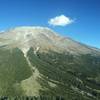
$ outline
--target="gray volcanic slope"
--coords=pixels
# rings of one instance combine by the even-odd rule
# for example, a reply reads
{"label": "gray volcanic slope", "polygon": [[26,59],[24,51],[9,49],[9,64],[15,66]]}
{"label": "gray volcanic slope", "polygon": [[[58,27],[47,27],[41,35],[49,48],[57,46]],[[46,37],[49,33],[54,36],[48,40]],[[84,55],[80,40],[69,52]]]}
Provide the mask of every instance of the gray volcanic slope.
{"label": "gray volcanic slope", "polygon": [[51,96],[64,96],[65,100],[95,100],[100,99],[100,50],[96,48],[80,43],[71,39],[67,37],[63,37],[58,34],[52,30],[48,28],[44,27],[31,27],[27,26],[29,27],[18,27],[1,33],[0,36],[0,95],[3,96],[3,95],[10,96],[23,96],[21,95],[28,96],[48,95]]}
{"label": "gray volcanic slope", "polygon": [[90,47],[75,41],[67,37],[63,37],[54,32],[48,28],[42,27],[17,27],[19,28],[15,28],[5,32],[0,37],[1,39],[0,44],[3,45],[8,45],[10,47],[18,47],[22,49],[22,50],[26,49],[25,50],[30,48],[31,47],[35,48],[39,47],[39,48],[47,50],[49,49],[54,50],[59,52],[62,51],[67,51],[71,53],[79,54],[79,53],[83,54],[92,53],[98,53],[96,49],[95,51],[95,48]]}

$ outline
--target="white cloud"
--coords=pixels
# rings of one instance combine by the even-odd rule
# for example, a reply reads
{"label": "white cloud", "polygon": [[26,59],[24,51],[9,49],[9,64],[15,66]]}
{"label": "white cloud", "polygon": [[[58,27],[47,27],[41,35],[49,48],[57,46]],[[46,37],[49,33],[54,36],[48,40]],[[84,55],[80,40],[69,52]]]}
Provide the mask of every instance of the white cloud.
{"label": "white cloud", "polygon": [[75,21],[70,18],[64,15],[59,15],[61,16],[57,16],[53,18],[51,18],[48,22],[49,24],[55,26],[65,26],[74,22]]}

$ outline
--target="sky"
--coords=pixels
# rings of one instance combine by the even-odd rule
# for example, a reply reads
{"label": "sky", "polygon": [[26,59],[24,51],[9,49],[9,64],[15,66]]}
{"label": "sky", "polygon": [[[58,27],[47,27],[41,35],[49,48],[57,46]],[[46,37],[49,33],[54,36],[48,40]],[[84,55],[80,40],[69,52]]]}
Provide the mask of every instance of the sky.
{"label": "sky", "polygon": [[62,35],[66,37],[70,37],[75,40],[95,47],[100,48],[100,0],[0,0],[0,31],[3,31],[14,27],[23,26],[41,26],[48,27],[52,29]]}

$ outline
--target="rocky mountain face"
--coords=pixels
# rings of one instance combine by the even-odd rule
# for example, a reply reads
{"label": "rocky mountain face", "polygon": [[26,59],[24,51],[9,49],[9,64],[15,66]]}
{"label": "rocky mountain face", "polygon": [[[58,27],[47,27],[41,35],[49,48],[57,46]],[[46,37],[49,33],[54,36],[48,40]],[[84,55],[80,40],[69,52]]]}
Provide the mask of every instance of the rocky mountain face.
{"label": "rocky mountain face", "polygon": [[6,95],[7,96],[36,96],[40,95],[51,96],[60,96],[64,97],[64,100],[95,100],[100,99],[100,50],[96,48],[80,43],[69,38],[60,36],[60,35],[48,28],[42,27],[16,27],[18,28],[11,29],[7,31],[0,33],[0,95],[2,96]]}

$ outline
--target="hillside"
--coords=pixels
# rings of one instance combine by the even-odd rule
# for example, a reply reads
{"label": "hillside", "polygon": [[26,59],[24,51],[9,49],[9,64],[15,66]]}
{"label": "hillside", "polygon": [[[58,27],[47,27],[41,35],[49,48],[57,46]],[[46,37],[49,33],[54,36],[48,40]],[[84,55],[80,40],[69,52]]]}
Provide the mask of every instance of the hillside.
{"label": "hillside", "polygon": [[64,37],[59,35],[59,34],[48,28],[42,27],[31,27],[27,26],[29,27],[19,27],[12,29],[11,29],[0,34],[0,95],[2,96],[6,95],[7,96],[37,96],[41,95],[46,96],[61,96],[65,98],[64,100],[95,100],[100,99],[100,50],[96,48],[80,43],[68,37]]}

